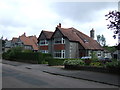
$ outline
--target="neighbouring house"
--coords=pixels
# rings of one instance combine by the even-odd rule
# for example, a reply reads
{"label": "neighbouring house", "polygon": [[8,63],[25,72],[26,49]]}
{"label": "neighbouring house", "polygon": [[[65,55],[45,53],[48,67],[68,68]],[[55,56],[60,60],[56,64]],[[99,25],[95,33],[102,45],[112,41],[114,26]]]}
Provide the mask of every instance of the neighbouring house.
{"label": "neighbouring house", "polygon": [[12,46],[11,40],[7,40],[6,38],[5,43],[5,48],[4,52],[7,52]]}
{"label": "neighbouring house", "polygon": [[[54,34],[52,31],[51,35],[49,34],[51,38],[49,38],[49,43],[47,43],[47,46],[50,46],[48,47],[52,49],[47,49],[50,54],[52,54],[53,57],[58,58],[79,58],[85,56],[91,56],[91,53],[94,52],[95,52],[98,57],[102,57],[104,54],[104,50],[99,43],[95,40],[94,39],[94,31],[93,29],[90,31],[92,35],[89,35],[92,37],[90,37],[76,29],[72,27],[73,28],[61,28],[61,24],[60,24],[56,27],[56,31],[55,29]],[[42,42],[41,40],[47,40],[47,35],[45,35],[44,31],[42,31],[38,39],[38,42]],[[39,43],[39,47],[41,47],[40,43]],[[42,50],[44,49],[40,48],[38,49]]]}
{"label": "neighbouring house", "polygon": [[104,57],[106,58],[110,58],[111,60],[112,56],[112,52],[111,54],[108,50],[104,50]]}
{"label": "neighbouring house", "polygon": [[52,49],[51,46],[52,48],[51,44],[52,46],[51,41],[51,37],[53,33],[54,32],[46,31],[42,30],[42,31],[39,36],[38,39],[39,51],[43,53],[51,53],[52,51]]}
{"label": "neighbouring house", "polygon": [[116,50],[113,54],[113,58],[119,60],[120,60],[120,42],[117,47],[116,45]]}
{"label": "neighbouring house", "polygon": [[16,46],[24,47],[24,49],[30,49],[28,50],[38,51],[38,48],[37,41],[38,43],[37,38],[36,36],[28,36],[28,38],[24,32],[24,34],[18,37],[19,38],[13,37],[13,39],[11,41],[12,47],[18,47]]}

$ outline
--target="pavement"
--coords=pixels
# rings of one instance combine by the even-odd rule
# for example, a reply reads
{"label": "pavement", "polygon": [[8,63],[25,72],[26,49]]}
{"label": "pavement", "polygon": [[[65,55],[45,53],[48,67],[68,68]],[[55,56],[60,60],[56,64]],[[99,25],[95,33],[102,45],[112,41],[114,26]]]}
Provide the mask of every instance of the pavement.
{"label": "pavement", "polygon": [[4,63],[5,64],[9,64],[14,66],[18,66],[22,68],[30,69],[39,70],[43,71],[43,72],[55,75],[65,76],[66,77],[70,77],[72,78],[86,80],[96,82],[105,84],[112,85],[120,87],[120,79],[119,75],[106,73],[94,72],[90,71],[74,70],[68,70],[64,69],[64,66],[58,66],[60,67],[56,66],[48,66],[45,64],[28,64],[16,62],[12,63],[14,62],[4,60],[3,64]]}

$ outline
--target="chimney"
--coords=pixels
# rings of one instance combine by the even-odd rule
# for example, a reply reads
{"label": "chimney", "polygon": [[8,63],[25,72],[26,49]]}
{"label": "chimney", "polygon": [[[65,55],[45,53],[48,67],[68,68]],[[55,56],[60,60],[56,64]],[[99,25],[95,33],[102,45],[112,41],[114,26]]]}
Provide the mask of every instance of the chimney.
{"label": "chimney", "polygon": [[61,27],[61,23],[60,22],[58,26],[57,24],[57,27]]}
{"label": "chimney", "polygon": [[94,32],[95,32],[93,28],[92,29],[91,31],[90,29],[90,37],[94,39]]}

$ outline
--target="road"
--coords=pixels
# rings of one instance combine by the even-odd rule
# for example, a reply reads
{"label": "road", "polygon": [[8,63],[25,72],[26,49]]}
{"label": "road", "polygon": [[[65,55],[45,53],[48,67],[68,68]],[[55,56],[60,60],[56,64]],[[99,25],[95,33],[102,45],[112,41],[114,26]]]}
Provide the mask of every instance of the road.
{"label": "road", "polygon": [[41,70],[35,69],[25,68],[21,66],[16,66],[5,64],[3,64],[2,67],[2,88],[118,88],[115,86],[113,86],[100,83],[88,81],[84,80],[76,79],[68,77],[61,76],[57,75],[54,75],[46,73]]}

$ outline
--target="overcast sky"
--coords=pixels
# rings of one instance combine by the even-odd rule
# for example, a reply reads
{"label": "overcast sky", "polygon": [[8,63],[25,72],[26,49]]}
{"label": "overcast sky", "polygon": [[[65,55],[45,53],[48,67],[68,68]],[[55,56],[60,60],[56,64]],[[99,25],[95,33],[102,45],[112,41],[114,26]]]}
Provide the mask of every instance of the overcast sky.
{"label": "overcast sky", "polygon": [[97,35],[102,35],[102,33],[105,37],[107,42],[107,45],[116,45],[117,41],[117,40],[113,39],[113,31],[107,29],[107,25],[109,22],[104,19],[106,19],[105,14],[108,14],[109,11],[114,10],[118,10],[118,3],[116,2],[56,2],[54,1],[50,2],[50,0],[0,0],[0,37],[2,36],[10,40],[13,37],[18,37],[24,33],[25,31],[27,36],[31,35],[35,35],[38,37],[41,31],[41,30],[45,30],[54,31],[58,23],[61,23],[63,28],[66,28],[73,27],[86,34],[89,35],[91,29],[94,28],[95,32],[95,38],[96,36]]}

